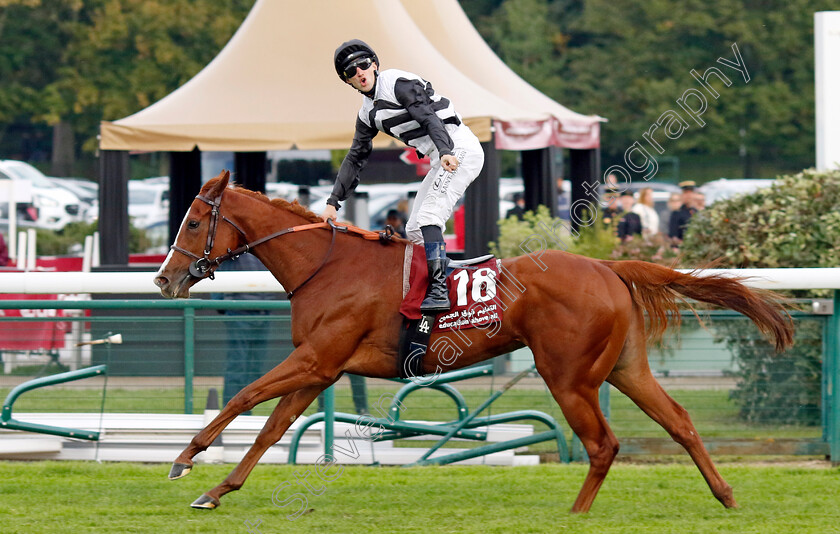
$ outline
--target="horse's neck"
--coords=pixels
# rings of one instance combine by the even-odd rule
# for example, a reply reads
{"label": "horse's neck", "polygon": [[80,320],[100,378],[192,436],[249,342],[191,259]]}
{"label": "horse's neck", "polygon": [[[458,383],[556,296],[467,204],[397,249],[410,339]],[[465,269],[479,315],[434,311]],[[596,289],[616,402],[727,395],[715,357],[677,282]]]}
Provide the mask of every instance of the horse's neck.
{"label": "horse's neck", "polygon": [[[292,232],[277,236],[257,246],[251,251],[287,289],[293,289],[316,267],[323,249],[329,245],[330,233],[324,230],[314,229],[300,233]],[[243,196],[244,201],[237,210],[240,215],[241,226],[249,243],[259,240],[292,227],[312,224],[308,219],[284,209],[275,207],[260,200]]]}
{"label": "horse's neck", "polygon": [[[388,276],[383,270],[395,269],[394,274],[400,274],[404,247],[398,246],[381,247],[356,235],[336,234],[333,247],[333,234],[329,229],[318,228],[287,233],[269,240],[255,247],[253,252],[287,290],[295,290],[316,273],[323,266],[324,272],[312,281],[323,281],[324,276],[335,276],[336,263],[328,260],[332,256],[354,264],[365,264],[368,271],[377,270],[381,276]],[[252,242],[292,227],[313,224],[310,220],[287,210],[269,205],[258,199],[244,196],[242,202],[237,204],[235,212],[248,241]]]}

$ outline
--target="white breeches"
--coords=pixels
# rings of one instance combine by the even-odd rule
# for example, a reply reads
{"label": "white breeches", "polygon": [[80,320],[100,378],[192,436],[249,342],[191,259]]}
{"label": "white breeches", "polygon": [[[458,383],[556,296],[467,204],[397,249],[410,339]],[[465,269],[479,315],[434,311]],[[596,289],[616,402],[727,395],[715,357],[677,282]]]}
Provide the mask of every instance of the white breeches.
{"label": "white breeches", "polygon": [[412,210],[406,225],[406,232],[409,240],[418,244],[423,244],[423,237],[420,228],[424,226],[438,226],[443,233],[447,221],[452,215],[456,204],[463,195],[468,187],[481,171],[484,161],[484,152],[478,139],[469,128],[462,124],[461,126],[447,125],[447,130],[454,143],[454,154],[459,162],[459,167],[454,173],[443,170],[437,151],[430,154],[431,168],[419,187]]}

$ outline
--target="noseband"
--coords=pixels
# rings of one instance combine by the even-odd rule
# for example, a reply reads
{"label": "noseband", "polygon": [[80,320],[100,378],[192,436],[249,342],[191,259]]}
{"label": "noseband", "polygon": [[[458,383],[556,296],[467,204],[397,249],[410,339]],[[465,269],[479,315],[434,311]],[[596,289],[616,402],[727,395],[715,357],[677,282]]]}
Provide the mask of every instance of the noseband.
{"label": "noseband", "polygon": [[214,280],[214,268],[219,266],[223,262],[231,259],[235,259],[242,254],[249,252],[251,248],[275,238],[286,234],[310,229],[331,227],[332,233],[331,243],[322,263],[306,280],[293,290],[287,292],[288,299],[315,276],[326,263],[332,252],[337,231],[347,232],[349,228],[335,225],[333,220],[329,218],[328,223],[315,223],[291,227],[246,244],[233,250],[227,249],[226,253],[211,259],[210,254],[213,247],[220,218],[232,226],[247,240],[245,232],[232,221],[220,213],[220,206],[223,193],[212,201],[198,194],[195,198],[211,206],[211,215],[209,228],[203,256],[199,256],[174,244],[169,248],[197,260],[189,265],[189,274],[198,279],[209,278]]}
{"label": "noseband", "polygon": [[[189,266],[189,271],[190,275],[196,278],[202,279],[209,276],[210,280],[214,279],[213,267],[219,265],[228,259],[238,256],[249,249],[249,245],[245,245],[244,250],[237,249],[234,251],[228,250],[226,254],[219,256],[214,259],[209,258],[213,247],[218,226],[218,221],[220,217],[220,207],[222,195],[219,195],[216,199],[212,201],[203,196],[199,195],[195,198],[202,201],[211,206],[211,212],[210,223],[203,256],[199,256],[174,244],[170,248],[187,256],[197,260]],[[221,214],[221,219],[232,226],[245,238],[245,232],[232,221]]]}

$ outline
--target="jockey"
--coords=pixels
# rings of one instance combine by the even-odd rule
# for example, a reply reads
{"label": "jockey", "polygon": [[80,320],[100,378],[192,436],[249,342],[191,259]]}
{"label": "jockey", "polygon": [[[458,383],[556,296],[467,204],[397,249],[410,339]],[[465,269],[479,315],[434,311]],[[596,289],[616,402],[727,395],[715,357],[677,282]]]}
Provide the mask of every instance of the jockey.
{"label": "jockey", "polygon": [[450,309],[446,280],[447,259],[443,231],[458,201],[482,169],[484,156],[479,140],[463,122],[448,99],[436,93],[429,82],[412,73],[394,69],[379,71],[379,60],[372,48],[362,41],[355,39],[339,45],[334,54],[334,66],[341,80],[359,91],[364,97],[356,119],[353,143],[339,170],[333,191],[321,216],[325,220],[334,219],[342,201],[346,199],[359,183],[359,174],[365,166],[372,149],[372,140],[380,130],[416,149],[419,156],[428,155],[432,166],[419,188],[406,228],[408,238],[417,245],[424,242],[429,274],[429,288],[420,310],[428,314],[444,313]]}

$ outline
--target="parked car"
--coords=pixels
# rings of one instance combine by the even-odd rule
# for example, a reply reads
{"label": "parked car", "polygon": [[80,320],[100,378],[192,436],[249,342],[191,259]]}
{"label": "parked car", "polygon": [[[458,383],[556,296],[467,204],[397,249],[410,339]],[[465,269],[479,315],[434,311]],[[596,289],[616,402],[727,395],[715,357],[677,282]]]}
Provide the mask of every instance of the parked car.
{"label": "parked car", "polygon": [[[388,211],[396,209],[401,202],[416,195],[419,186],[419,182],[408,183],[362,184],[357,187],[356,191],[368,193],[368,209],[370,217],[371,228],[376,229],[383,228]],[[523,178],[503,178],[499,181],[499,216],[503,217],[514,205],[514,194],[524,192]],[[332,190],[332,185],[313,187],[311,191],[312,200],[310,204],[310,210],[316,213],[321,213]],[[564,187],[569,187],[568,182],[564,182]]]}
{"label": "parked car", "polygon": [[504,218],[510,209],[511,210],[515,205],[514,196],[519,193],[524,193],[524,183],[522,178],[510,178],[502,177],[499,181],[499,196],[500,200],[499,207],[499,217]]}
{"label": "parked car", "polygon": [[706,198],[704,203],[708,206],[717,201],[732,197],[733,195],[751,193],[761,188],[769,187],[774,183],[775,179],[730,179],[722,178],[706,183],[697,189],[704,194]]}
{"label": "parked car", "polygon": [[79,198],[82,204],[83,220],[88,223],[92,223],[98,219],[99,209],[99,188],[97,183],[92,181],[78,178],[50,178],[55,185],[71,192]]}
{"label": "parked car", "polygon": [[[401,201],[408,199],[416,193],[419,183],[398,184],[389,183],[385,184],[363,184],[356,187],[356,192],[363,192],[368,194],[368,212],[370,219],[370,229],[380,229],[384,227],[384,222],[388,211],[397,207]],[[332,190],[332,185],[328,186],[320,186],[311,189],[311,201],[308,209],[319,214],[325,209],[327,200]],[[339,219],[347,217],[347,212],[343,210],[339,215]]]}
{"label": "parked car", "polygon": [[301,186],[285,182],[267,182],[265,185],[267,196],[272,199],[281,198],[290,202],[297,198],[298,198],[299,190]]}
{"label": "parked car", "polygon": [[150,247],[143,252],[146,254],[160,254],[165,255],[169,250],[170,243],[169,238],[169,227],[168,220],[160,220],[145,228],[146,236],[150,243]]}
{"label": "parked car", "polygon": [[61,230],[70,222],[82,221],[84,217],[80,200],[76,195],[69,191],[56,186],[52,181],[37,169],[25,162],[12,160],[0,160],[0,175],[15,180],[31,183],[33,195],[33,206],[39,211],[36,226],[52,230]]}
{"label": "parked car", "polygon": [[161,221],[169,221],[169,197],[170,191],[168,183],[147,183],[143,180],[131,180],[128,184],[128,212],[133,225],[137,228],[145,229]]}
{"label": "parked car", "polygon": [[[0,172],[0,218],[4,221],[3,226],[8,226],[8,218],[12,195],[14,196],[15,206],[17,214],[16,220],[18,224],[29,223],[29,227],[33,227],[38,218],[38,213],[33,204],[32,186],[27,182],[17,184],[9,177]],[[7,229],[4,234],[8,235]]]}
{"label": "parked car", "polygon": [[157,185],[164,185],[168,187],[170,183],[170,176],[157,176],[155,177],[150,177],[142,179],[141,182],[146,184]]}

